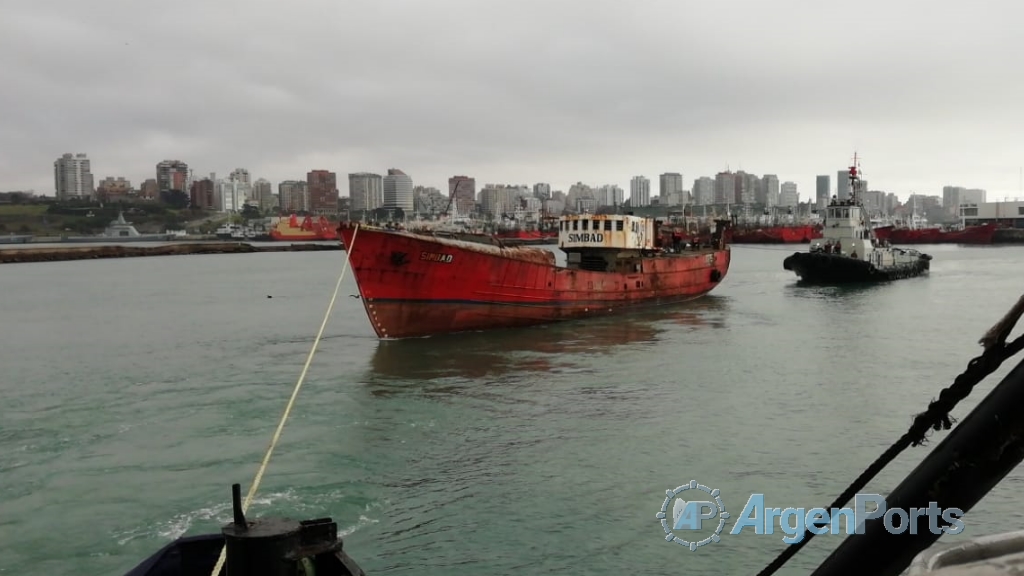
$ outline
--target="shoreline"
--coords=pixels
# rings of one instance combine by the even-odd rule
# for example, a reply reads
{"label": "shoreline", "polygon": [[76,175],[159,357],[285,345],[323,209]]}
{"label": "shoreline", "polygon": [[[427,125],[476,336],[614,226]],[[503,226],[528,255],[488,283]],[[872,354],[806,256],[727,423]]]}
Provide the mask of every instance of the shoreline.
{"label": "shoreline", "polygon": [[243,242],[203,242],[201,243],[175,244],[143,247],[120,245],[28,248],[0,248],[0,264],[67,261],[76,260],[136,257],[213,254],[239,254],[272,252],[342,251],[341,245],[309,244],[283,244],[279,246],[256,246]]}

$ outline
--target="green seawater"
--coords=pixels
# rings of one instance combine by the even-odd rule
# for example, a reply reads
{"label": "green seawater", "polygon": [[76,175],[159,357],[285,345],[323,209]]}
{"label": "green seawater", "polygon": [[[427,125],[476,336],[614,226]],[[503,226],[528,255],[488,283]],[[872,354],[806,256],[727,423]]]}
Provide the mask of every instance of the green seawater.
{"label": "green seawater", "polygon": [[[909,426],[911,419],[981,351],[975,341],[1021,296],[1024,247],[920,247],[934,256],[930,276],[860,289],[801,288],[780,263],[794,248],[736,246],[730,272],[713,294],[688,306],[535,328],[388,342],[376,340],[349,277],[249,516],[334,517],[345,536],[345,548],[369,574],[507,575],[516,574],[754,574],[784,548],[780,535],[740,533],[692,552],[667,541],[655,516],[668,490],[693,479],[719,489],[730,513],[738,514],[750,493],[761,492],[776,506],[824,506]],[[230,484],[249,487],[312,344],[345,255],[339,252],[146,258],[2,266],[0,275],[0,574],[96,575],[122,574],[177,536],[213,532],[230,520]],[[963,537],[1024,528],[1022,475],[1018,469],[966,516]],[[867,489],[885,495],[927,453],[927,447],[909,449]],[[805,574],[842,540],[840,536],[818,536],[780,574]],[[953,413],[960,418],[997,382],[990,378]]]}

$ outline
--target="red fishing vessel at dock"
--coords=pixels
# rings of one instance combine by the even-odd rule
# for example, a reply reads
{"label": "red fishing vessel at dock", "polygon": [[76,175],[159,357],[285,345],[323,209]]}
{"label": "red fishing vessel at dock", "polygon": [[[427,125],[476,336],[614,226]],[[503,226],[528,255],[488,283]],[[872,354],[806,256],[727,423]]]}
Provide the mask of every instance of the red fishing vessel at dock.
{"label": "red fishing vessel at dock", "polygon": [[960,230],[943,230],[939,228],[901,228],[893,226],[885,226],[873,228],[875,235],[878,239],[887,240],[893,244],[940,244],[947,243],[980,245],[993,243],[999,225],[993,223],[966,227]]}
{"label": "red fishing vessel at dock", "polygon": [[517,229],[511,230],[499,230],[493,233],[493,236],[500,239],[521,240],[538,240],[547,239],[556,240],[558,236],[557,231],[525,230]]}
{"label": "red fishing vessel at dock", "polygon": [[558,246],[567,254],[566,266],[557,266],[555,252],[541,248],[507,247],[396,230],[387,230],[345,222],[338,229],[369,320],[379,338],[417,337],[443,333],[536,325],[589,316],[619,313],[640,307],[672,304],[698,298],[713,290],[727,274],[731,259],[727,232],[730,221],[716,221],[716,231],[706,229],[693,243],[666,245],[660,239],[654,219],[625,215],[566,215],[559,220]]}
{"label": "red fishing vessel at dock", "polygon": [[750,227],[739,226],[732,230],[732,244],[779,244],[808,243],[812,240],[822,238],[821,226],[808,224],[804,225]]}

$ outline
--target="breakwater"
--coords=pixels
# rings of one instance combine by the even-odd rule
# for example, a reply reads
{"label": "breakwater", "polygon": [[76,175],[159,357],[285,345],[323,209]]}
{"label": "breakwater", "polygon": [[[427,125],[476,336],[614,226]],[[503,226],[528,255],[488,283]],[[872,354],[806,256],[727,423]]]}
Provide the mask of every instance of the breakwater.
{"label": "breakwater", "polygon": [[60,247],[0,249],[0,264],[16,263],[47,262],[92,259],[206,254],[229,254],[271,252],[301,252],[308,251],[341,250],[340,244],[287,244],[268,246],[256,246],[247,243],[233,242],[213,242],[211,243],[188,243],[143,247],[116,245],[77,247]]}

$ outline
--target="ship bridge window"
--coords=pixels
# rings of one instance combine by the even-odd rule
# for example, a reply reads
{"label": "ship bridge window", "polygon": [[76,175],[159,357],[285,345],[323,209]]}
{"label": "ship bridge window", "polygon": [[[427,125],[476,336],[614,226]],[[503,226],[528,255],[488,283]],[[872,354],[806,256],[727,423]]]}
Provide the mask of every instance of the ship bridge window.
{"label": "ship bridge window", "polygon": [[573,220],[572,223],[572,230],[574,231],[578,231],[579,221],[577,220]]}
{"label": "ship bridge window", "polygon": [[584,232],[588,230],[589,222],[588,220],[582,220],[581,223],[581,228]]}
{"label": "ship bridge window", "polygon": [[606,231],[610,231],[612,230],[611,221],[605,219],[604,224],[604,230]]}
{"label": "ship bridge window", "polygon": [[849,218],[849,210],[847,209],[843,209],[842,212],[842,217],[845,218]]}
{"label": "ship bridge window", "polygon": [[[977,216],[978,214],[978,209],[976,208],[963,208],[962,211],[963,216]],[[1019,210],[1020,212],[1020,207]]]}
{"label": "ship bridge window", "polygon": [[622,220],[617,220],[616,223],[616,230],[619,231],[623,231],[624,228]]}

